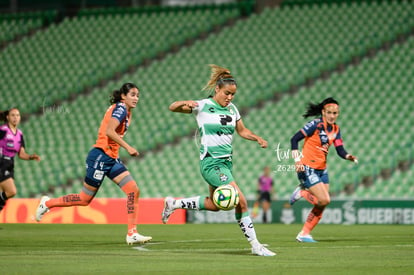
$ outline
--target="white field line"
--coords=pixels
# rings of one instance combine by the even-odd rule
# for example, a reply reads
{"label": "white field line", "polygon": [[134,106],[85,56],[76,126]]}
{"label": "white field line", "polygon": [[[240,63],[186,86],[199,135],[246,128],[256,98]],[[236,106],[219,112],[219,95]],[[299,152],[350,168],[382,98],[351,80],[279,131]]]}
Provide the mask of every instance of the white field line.
{"label": "white field line", "polygon": [[[146,252],[150,251],[169,252],[178,252],[201,251],[234,251],[236,250],[241,251],[250,250],[250,248],[197,248],[191,249],[193,248],[180,249],[182,248],[172,249],[159,249],[153,250],[148,249],[148,246],[160,245],[164,244],[173,243],[198,243],[207,241],[211,242],[212,241],[231,241],[234,239],[210,239],[206,240],[200,239],[195,239],[193,240],[177,240],[171,241],[149,242],[144,244],[140,246],[136,246],[132,247],[133,249]],[[414,247],[414,244],[406,244],[384,245],[361,245],[339,246],[319,246],[317,242],[316,244],[311,244],[308,246],[306,246],[310,244],[302,244],[301,243],[302,247],[283,246],[278,246],[279,250],[280,248],[287,249],[291,248],[312,249],[347,249],[370,248],[379,248],[402,247]],[[320,243],[324,243],[322,240]],[[266,243],[264,246],[268,246]]]}

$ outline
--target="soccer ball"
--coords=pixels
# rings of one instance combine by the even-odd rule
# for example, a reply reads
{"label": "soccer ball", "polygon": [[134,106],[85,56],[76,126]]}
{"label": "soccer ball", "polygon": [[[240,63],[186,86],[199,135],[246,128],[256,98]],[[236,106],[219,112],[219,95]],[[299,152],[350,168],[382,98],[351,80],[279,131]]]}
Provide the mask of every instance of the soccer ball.
{"label": "soccer ball", "polygon": [[218,186],[220,187],[216,188],[213,194],[213,201],[214,203],[219,209],[224,210],[231,210],[235,208],[238,204],[239,202],[239,195],[237,189],[232,186],[233,185],[227,184],[226,185]]}

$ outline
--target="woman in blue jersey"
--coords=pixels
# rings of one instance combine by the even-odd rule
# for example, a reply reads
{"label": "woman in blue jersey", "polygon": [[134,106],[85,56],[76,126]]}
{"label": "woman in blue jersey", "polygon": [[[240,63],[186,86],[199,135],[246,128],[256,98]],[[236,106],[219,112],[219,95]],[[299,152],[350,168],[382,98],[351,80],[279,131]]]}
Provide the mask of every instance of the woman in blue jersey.
{"label": "woman in blue jersey", "polygon": [[17,108],[13,108],[0,114],[0,118],[6,122],[0,126],[0,212],[4,207],[7,201],[7,200],[15,196],[17,192],[14,182],[14,159],[15,155],[24,160],[33,160],[40,161],[40,157],[36,154],[28,154],[25,150],[25,144],[22,131],[18,128],[21,118],[19,110]]}
{"label": "woman in blue jersey", "polygon": [[236,208],[236,218],[243,233],[252,246],[252,253],[261,256],[274,256],[276,254],[266,248],[257,240],[255,230],[251,219],[248,212],[247,200],[233,178],[232,171],[232,139],[235,131],[242,137],[249,140],[255,141],[263,148],[267,148],[267,141],[253,133],[247,128],[244,125],[238,110],[232,102],[237,90],[237,84],[229,70],[215,65],[210,65],[212,72],[210,79],[205,88],[209,90],[214,90],[214,95],[210,98],[195,101],[191,100],[187,101],[177,101],[171,104],[169,108],[172,112],[191,113],[195,115],[200,131],[201,138],[200,157],[200,170],[203,177],[209,185],[209,189],[210,193],[208,197],[204,197],[200,196],[175,200],[171,197],[165,197],[164,208],[162,215],[162,220],[165,224],[175,209],[184,209],[217,211],[219,210],[213,202],[212,197],[214,190],[219,186],[226,184],[231,184],[238,190],[240,198],[240,202]]}

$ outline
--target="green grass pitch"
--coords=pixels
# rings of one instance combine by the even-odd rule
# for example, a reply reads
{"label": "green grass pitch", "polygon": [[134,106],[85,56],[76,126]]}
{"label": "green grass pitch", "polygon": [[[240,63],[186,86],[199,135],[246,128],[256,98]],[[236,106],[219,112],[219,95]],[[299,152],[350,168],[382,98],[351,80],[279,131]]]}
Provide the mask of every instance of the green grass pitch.
{"label": "green grass pitch", "polygon": [[12,224],[0,224],[0,274],[166,274],[339,274],[414,274],[414,227],[401,225],[356,225],[352,226],[320,225],[314,230],[314,238],[320,241],[314,244],[304,244],[295,242],[295,237],[301,225],[256,225],[256,230],[260,241],[279,254],[274,257],[260,257],[251,255],[249,246],[236,224],[140,225],[140,233],[153,236],[153,241],[145,245],[129,246],[125,243],[125,225],[110,225]]}

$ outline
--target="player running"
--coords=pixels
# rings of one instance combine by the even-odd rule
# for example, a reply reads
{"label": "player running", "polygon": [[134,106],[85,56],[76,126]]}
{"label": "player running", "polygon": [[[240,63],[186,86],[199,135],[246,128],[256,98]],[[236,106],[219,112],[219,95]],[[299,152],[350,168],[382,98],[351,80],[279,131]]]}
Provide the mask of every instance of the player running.
{"label": "player running", "polygon": [[119,186],[127,196],[128,232],[125,239],[128,244],[143,243],[150,241],[152,237],[140,235],[136,230],[137,220],[139,189],[135,181],[125,166],[120,160],[118,154],[120,146],[126,149],[131,156],[139,156],[138,151],[122,139],[131,123],[131,110],[136,107],[139,100],[139,91],[136,85],[131,83],[125,83],[120,90],[114,90],[111,100],[111,105],[106,112],[100,126],[96,143],[90,151],[86,160],[86,175],[81,192],[78,194],[71,194],[52,199],[46,196],[42,197],[36,213],[36,220],[40,221],[45,213],[50,209],[56,207],[86,206],[92,201],[106,176]]}
{"label": "player running", "polygon": [[263,148],[267,148],[267,141],[260,137],[254,134],[244,126],[238,110],[235,105],[231,102],[236,94],[237,84],[229,70],[215,65],[210,65],[212,73],[209,81],[204,89],[214,90],[214,95],[206,99],[194,101],[177,101],[171,104],[169,108],[172,112],[191,113],[195,115],[200,131],[201,140],[200,155],[200,170],[203,177],[209,185],[210,197],[204,197],[200,196],[175,200],[171,197],[166,197],[164,203],[164,209],[162,215],[162,219],[163,223],[167,223],[168,219],[175,209],[184,209],[217,211],[219,210],[213,202],[212,198],[214,190],[219,186],[226,184],[231,184],[239,191],[240,201],[236,208],[236,219],[243,233],[252,246],[252,253],[261,256],[274,256],[276,254],[265,247],[257,240],[255,230],[251,219],[248,212],[247,200],[234,180],[232,173],[232,140],[235,130],[242,137],[249,140],[255,141]]}
{"label": "player running", "polygon": [[[334,144],[338,155],[343,158],[357,163],[357,158],[347,152],[344,148],[339,126],[335,123],[339,115],[339,105],[337,101],[331,97],[324,99],[321,103],[315,104],[309,103],[307,111],[303,116],[305,118],[315,116],[319,117],[309,122],[291,138],[291,148],[300,184],[295,190],[292,195],[290,201],[292,205],[298,200],[303,197],[314,206],[309,215],[302,229],[295,239],[300,242],[316,242],[310,234],[313,229],[319,222],[325,208],[330,202],[328,172],[326,166],[326,159],[330,145]],[[301,158],[298,148],[298,141],[305,139],[302,151],[303,157]]]}
{"label": "player running", "polygon": [[5,206],[7,201],[7,200],[15,196],[17,191],[14,181],[14,158],[16,153],[20,159],[27,160],[32,160],[41,161],[40,157],[36,154],[28,154],[25,150],[25,143],[22,131],[18,129],[21,119],[20,113],[17,108],[13,108],[4,112],[0,113],[0,118],[6,122],[0,126],[0,213]]}

